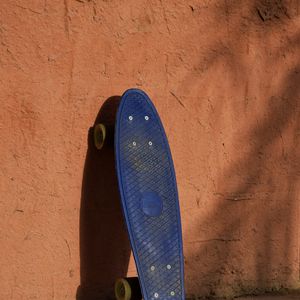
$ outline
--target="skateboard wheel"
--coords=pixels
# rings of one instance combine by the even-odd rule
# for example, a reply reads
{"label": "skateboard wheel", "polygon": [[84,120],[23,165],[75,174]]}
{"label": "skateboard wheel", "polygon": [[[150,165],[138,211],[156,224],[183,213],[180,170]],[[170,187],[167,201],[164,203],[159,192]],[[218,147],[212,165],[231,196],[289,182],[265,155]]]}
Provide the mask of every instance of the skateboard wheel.
{"label": "skateboard wheel", "polygon": [[120,278],[122,279],[118,279],[115,284],[115,295],[117,300],[131,300],[131,293],[132,295],[131,288],[129,283],[126,279]]}
{"label": "skateboard wheel", "polygon": [[115,296],[117,300],[141,300],[142,298],[139,282],[138,278],[137,277],[133,277],[131,278],[121,278],[116,280],[115,285]]}
{"label": "skateboard wheel", "polygon": [[106,137],[106,128],[104,124],[99,123],[94,126],[94,143],[95,147],[99,150],[101,150],[104,144]]}

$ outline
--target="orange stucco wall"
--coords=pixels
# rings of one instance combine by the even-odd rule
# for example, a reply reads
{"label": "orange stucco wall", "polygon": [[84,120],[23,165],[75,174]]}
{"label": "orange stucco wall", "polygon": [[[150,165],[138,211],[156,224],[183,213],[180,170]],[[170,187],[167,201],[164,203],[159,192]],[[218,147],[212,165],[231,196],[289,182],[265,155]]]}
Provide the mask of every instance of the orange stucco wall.
{"label": "orange stucco wall", "polygon": [[150,95],[160,114],[167,132],[176,168],[182,214],[184,245],[186,290],[189,297],[209,295],[236,295],[283,288],[299,289],[299,177],[300,173],[299,156],[300,38],[300,1],[173,0],[129,1],[103,0],[12,0],[0,2],[0,134],[1,140],[0,171],[0,299],[76,299],[108,299],[115,277],[136,274],[120,209],[111,148],[107,147],[100,153],[95,150],[91,141],[92,127],[95,121],[112,119],[116,97],[132,86],[142,88]]}

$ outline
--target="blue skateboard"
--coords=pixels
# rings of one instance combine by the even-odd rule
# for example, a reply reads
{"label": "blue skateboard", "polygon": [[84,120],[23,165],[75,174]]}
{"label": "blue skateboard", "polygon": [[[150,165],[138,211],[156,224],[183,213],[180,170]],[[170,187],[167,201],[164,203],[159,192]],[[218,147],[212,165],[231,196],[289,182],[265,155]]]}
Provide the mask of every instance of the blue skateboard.
{"label": "blue skateboard", "polygon": [[[166,135],[158,114],[153,104],[149,98],[143,91],[136,89],[130,89],[124,93],[119,104],[114,133],[115,156],[116,168],[123,211],[138,273],[138,280],[143,300],[184,300],[184,287],[182,237],[180,214],[176,181],[173,163]],[[118,300],[132,300],[136,290],[137,280],[123,278],[116,281],[115,294]],[[99,131],[105,132],[104,128],[97,127]]]}

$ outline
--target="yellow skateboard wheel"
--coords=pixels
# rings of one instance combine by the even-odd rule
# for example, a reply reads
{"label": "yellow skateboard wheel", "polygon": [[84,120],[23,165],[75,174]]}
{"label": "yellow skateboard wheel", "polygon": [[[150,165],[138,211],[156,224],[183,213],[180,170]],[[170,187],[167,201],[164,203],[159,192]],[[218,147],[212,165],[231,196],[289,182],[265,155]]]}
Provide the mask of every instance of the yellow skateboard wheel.
{"label": "yellow skateboard wheel", "polygon": [[104,144],[106,137],[106,128],[104,124],[99,123],[94,126],[94,143],[95,147],[99,150],[101,150]]}
{"label": "yellow skateboard wheel", "polygon": [[117,279],[115,283],[115,295],[117,300],[130,300],[131,298],[132,292],[131,287],[129,283],[126,279],[122,278],[118,279]]}

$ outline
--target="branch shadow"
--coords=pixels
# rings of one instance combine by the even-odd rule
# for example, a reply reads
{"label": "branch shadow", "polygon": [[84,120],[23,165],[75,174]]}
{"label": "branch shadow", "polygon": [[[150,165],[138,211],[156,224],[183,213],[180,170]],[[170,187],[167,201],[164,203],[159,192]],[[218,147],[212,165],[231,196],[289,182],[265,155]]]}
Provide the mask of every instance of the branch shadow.
{"label": "branch shadow", "polygon": [[[235,30],[231,30],[231,35],[225,38],[223,42],[216,41],[211,47],[223,56],[208,53],[205,59],[194,65],[194,74],[187,74],[178,90],[187,95],[195,83],[195,69],[201,77],[203,72],[213,68],[212,73],[217,74],[210,85],[214,85],[218,79],[217,71],[223,61],[231,78],[238,78],[237,82],[246,84],[248,90],[247,55],[237,54],[236,49],[244,49],[243,41],[237,42],[242,34],[253,33],[260,26],[264,26],[263,31],[269,35],[264,42],[268,44],[269,52],[265,52],[264,62],[271,71],[264,74],[275,74],[262,78],[266,81],[273,78],[280,79],[274,87],[281,87],[275,91],[269,90],[260,107],[263,113],[252,112],[252,117],[257,117],[257,123],[242,133],[240,139],[232,141],[241,148],[241,152],[235,157],[230,158],[230,164],[223,173],[220,169],[214,180],[217,184],[202,207],[208,207],[203,218],[192,225],[187,225],[187,231],[194,234],[193,240],[188,240],[185,254],[186,278],[188,297],[199,300],[200,295],[211,298],[265,293],[271,291],[284,292],[288,289],[295,289],[295,283],[299,281],[299,259],[297,262],[298,241],[297,222],[299,206],[297,199],[299,182],[299,150],[300,112],[300,97],[299,76],[300,60],[296,59],[293,66],[286,69],[281,66],[284,75],[276,76],[278,61],[300,47],[300,33],[290,35],[283,47],[275,48],[269,40],[273,33],[276,40],[276,29],[291,22],[290,17],[286,17],[284,11],[279,15],[262,21],[257,11],[263,1],[256,1],[253,5],[249,5],[249,15],[245,16],[234,14],[231,19],[231,24],[235,24]],[[225,1],[226,7],[221,5],[216,12],[217,17],[221,15],[219,11],[238,9],[245,2]],[[210,117],[218,119],[222,114],[223,106],[226,110],[221,96],[216,102],[216,108]],[[214,121],[211,131],[220,129],[218,123]],[[204,98],[207,87],[201,92],[199,98]],[[243,144],[248,146],[243,154]],[[218,151],[223,151],[221,145]],[[211,200],[213,204],[207,205]]]}
{"label": "branch shadow", "polygon": [[[199,244],[198,251],[188,254],[187,264],[198,262],[208,255],[213,258],[202,265],[205,276],[202,281],[208,296],[232,295],[241,294],[258,294],[270,291],[279,291],[293,286],[298,273],[291,267],[295,258],[295,235],[295,220],[298,209],[296,187],[298,179],[299,166],[297,162],[297,146],[296,136],[300,129],[298,97],[300,93],[299,80],[293,70],[287,75],[282,93],[275,98],[271,97],[269,101],[270,110],[267,118],[244,139],[257,141],[250,153],[232,164],[223,177],[218,179],[218,205],[211,211],[207,217],[199,223],[199,227],[206,228],[218,223],[216,234],[212,239],[194,241]],[[295,139],[286,143],[282,157],[275,145],[290,125]],[[274,167],[277,155],[282,161]],[[279,181],[282,191],[277,187]],[[190,276],[198,276],[194,274]]]}
{"label": "branch shadow", "polygon": [[[113,288],[116,278],[126,276],[129,262],[130,252],[130,245],[121,209],[117,179],[115,171],[113,139],[113,132],[108,132],[109,136],[103,147],[100,151],[96,149],[93,143],[93,126],[88,130],[88,148],[85,161],[82,184],[80,216],[80,285],[77,291],[77,300],[109,299],[113,299]],[[105,124],[107,128],[114,128],[116,113],[120,98],[119,96],[114,96],[107,99],[101,108],[97,116],[94,124],[101,123]]]}

